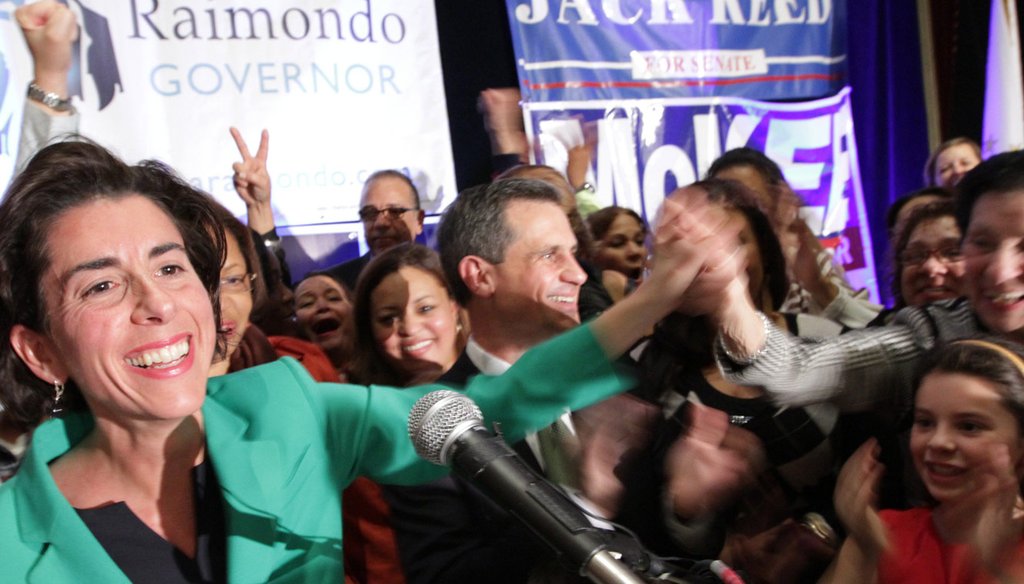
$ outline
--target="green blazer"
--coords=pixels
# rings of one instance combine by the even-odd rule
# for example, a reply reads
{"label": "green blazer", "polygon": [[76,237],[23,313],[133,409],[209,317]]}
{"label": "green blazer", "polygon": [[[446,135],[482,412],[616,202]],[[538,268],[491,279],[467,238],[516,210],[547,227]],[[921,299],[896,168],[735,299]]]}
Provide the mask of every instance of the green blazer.
{"label": "green blazer", "polygon": [[[296,361],[286,359],[210,380],[203,409],[208,453],[221,485],[226,509],[228,575],[231,582],[343,582],[341,492],[357,475],[387,483],[412,484],[435,479],[447,471],[417,457],[406,430],[406,417],[416,399],[438,386],[406,389],[315,383]],[[4,581],[46,583],[123,582],[127,580],[56,487],[47,465],[88,435],[94,421],[85,413],[47,422],[37,429],[19,474],[0,487],[0,572]],[[631,387],[632,377],[616,372],[585,325],[531,350],[502,377],[477,376],[465,389],[481,408],[489,424],[498,420],[508,442],[519,440],[527,432],[550,423],[566,408],[577,409]]]}

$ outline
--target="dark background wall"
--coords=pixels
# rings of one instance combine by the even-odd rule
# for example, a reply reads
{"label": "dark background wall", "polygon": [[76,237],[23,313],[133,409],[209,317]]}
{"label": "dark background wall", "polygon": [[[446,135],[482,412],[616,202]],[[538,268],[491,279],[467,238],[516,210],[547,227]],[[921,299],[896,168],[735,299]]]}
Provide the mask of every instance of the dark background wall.
{"label": "dark background wall", "polygon": [[476,107],[478,94],[486,88],[517,87],[518,81],[507,14],[504,0],[436,0],[435,4],[437,17],[442,65],[453,147],[457,188],[461,190],[490,180],[490,145]]}

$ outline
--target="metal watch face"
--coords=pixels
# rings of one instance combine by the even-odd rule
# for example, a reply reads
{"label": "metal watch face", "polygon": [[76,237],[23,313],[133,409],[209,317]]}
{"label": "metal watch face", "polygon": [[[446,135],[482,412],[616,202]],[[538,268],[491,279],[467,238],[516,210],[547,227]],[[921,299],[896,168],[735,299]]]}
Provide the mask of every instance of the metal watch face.
{"label": "metal watch face", "polygon": [[72,110],[71,99],[62,99],[54,93],[44,91],[40,88],[31,84],[28,93],[28,97],[56,111],[61,112]]}

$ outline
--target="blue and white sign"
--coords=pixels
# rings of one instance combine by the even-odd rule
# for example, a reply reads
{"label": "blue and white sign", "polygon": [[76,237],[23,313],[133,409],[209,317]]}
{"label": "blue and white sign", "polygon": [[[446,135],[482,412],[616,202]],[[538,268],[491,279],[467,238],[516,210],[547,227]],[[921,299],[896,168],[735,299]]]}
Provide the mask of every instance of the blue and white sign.
{"label": "blue and white sign", "polygon": [[731,96],[759,99],[809,99],[835,94],[846,82],[846,0],[506,0],[524,101],[534,102],[575,100]]}
{"label": "blue and white sign", "polygon": [[801,215],[825,246],[833,250],[836,262],[844,268],[852,287],[868,289],[874,302],[879,298],[860,176],[850,103],[849,88],[833,97],[801,103],[773,103],[734,98],[683,98],[656,100],[531,103],[524,104],[527,126],[537,162],[564,170],[568,149],[586,142],[596,142],[594,161],[587,177],[597,188],[598,204],[627,206],[651,219],[667,193],[701,179],[712,162],[727,150],[745,146],[759,150],[779,164],[793,190],[805,200]]}
{"label": "blue and white sign", "polygon": [[[393,168],[403,170],[419,186],[423,207],[431,214],[439,213],[456,195],[454,172],[433,2],[400,0],[288,0],[254,3],[243,0],[76,0],[69,3],[81,26],[74,106],[82,113],[81,132],[131,160],[158,158],[168,162],[196,186],[211,193],[239,215],[245,208],[233,190],[231,163],[241,159],[227,129],[236,125],[255,152],[262,127],[270,131],[269,165],[278,225],[303,234],[344,231],[356,224],[359,195],[365,178],[376,169]],[[30,57],[12,12],[24,1],[0,0],[0,186],[7,183],[12,169],[26,87],[31,77]]]}

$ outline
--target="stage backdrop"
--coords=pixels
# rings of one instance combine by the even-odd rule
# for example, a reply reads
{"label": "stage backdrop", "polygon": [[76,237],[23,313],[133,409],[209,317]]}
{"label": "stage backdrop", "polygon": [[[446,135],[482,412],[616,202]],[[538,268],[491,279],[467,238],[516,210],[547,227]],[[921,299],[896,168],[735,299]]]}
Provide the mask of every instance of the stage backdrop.
{"label": "stage backdrop", "polygon": [[[255,4],[238,0],[127,0],[123,1],[77,0],[70,3],[82,26],[77,72],[83,133],[112,148],[129,160],[155,157],[169,162],[198,187],[211,193],[239,215],[245,209],[232,188],[230,163],[240,159],[227,127],[237,126],[255,153],[261,128],[270,129],[270,171],[278,223],[294,233],[359,232],[356,215],[361,184],[370,172],[384,168],[402,169],[418,184],[424,206],[431,215],[443,209],[456,194],[433,1],[427,0],[292,0]],[[12,170],[25,89],[31,75],[30,58],[12,14],[19,2],[0,1],[0,185],[6,185]]]}
{"label": "stage backdrop", "polygon": [[601,206],[618,205],[633,208],[651,220],[667,193],[702,178],[713,160],[726,150],[746,146],[761,150],[780,165],[790,186],[806,201],[800,214],[827,247],[831,248],[854,288],[867,288],[876,303],[878,296],[871,242],[863,199],[851,113],[849,88],[836,96],[809,102],[781,104],[734,98],[567,102],[525,104],[528,130],[536,146],[534,153],[538,162],[563,169],[567,159],[566,145],[581,143],[586,135],[597,144],[590,177],[597,186]]}
{"label": "stage backdrop", "polygon": [[834,94],[842,87],[846,69],[846,0],[506,0],[524,100],[535,101],[707,96],[738,96],[760,99],[812,98]]}

